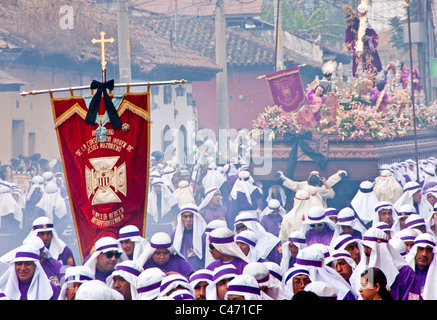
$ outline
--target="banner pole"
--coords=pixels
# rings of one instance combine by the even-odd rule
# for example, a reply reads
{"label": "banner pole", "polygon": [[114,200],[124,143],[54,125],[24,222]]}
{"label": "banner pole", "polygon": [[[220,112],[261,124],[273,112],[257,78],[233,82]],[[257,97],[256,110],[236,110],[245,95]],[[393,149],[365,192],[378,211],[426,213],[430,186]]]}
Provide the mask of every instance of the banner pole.
{"label": "banner pole", "polygon": [[[28,95],[47,94],[45,93],[63,92],[73,90],[73,91],[80,90],[85,90],[90,89],[90,85],[84,86],[70,87],[51,89],[39,90],[23,91],[19,94],[24,97]],[[181,80],[162,81],[150,82],[125,83],[115,84],[114,83],[114,87],[127,87],[127,86],[131,87],[138,86],[161,85],[169,85],[184,84],[188,82],[183,79]]]}

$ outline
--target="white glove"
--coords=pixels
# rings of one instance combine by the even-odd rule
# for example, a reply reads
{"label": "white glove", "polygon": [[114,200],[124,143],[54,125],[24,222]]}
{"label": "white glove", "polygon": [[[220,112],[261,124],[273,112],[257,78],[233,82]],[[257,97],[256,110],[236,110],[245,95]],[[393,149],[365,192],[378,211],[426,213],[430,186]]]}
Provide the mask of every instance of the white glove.
{"label": "white glove", "polygon": [[282,171],[277,171],[276,174],[276,176],[278,179],[285,180],[286,178]]}
{"label": "white glove", "polygon": [[344,170],[340,170],[336,173],[338,174],[343,178],[347,176],[347,172]]}

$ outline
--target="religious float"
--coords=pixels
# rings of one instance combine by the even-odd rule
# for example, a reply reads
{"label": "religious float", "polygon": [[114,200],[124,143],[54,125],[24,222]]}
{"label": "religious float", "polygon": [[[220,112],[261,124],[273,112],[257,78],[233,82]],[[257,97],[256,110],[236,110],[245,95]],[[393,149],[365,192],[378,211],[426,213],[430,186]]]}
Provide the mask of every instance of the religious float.
{"label": "religious float", "polygon": [[[343,75],[343,65],[339,65],[331,80],[331,90],[320,110],[322,120],[312,129],[305,128],[297,119],[297,112],[287,112],[277,105],[266,108],[254,122],[250,137],[257,142],[251,149],[252,169],[256,168],[256,163],[262,163],[261,159],[272,159],[272,169],[269,174],[257,175],[253,169],[255,179],[265,184],[278,183],[275,173],[280,169],[288,177],[295,180],[306,180],[313,169],[319,171],[321,176],[327,177],[339,170],[348,171],[346,189],[351,189],[349,198],[355,193],[360,182],[364,180],[371,180],[379,174],[378,169],[382,164],[390,164],[411,159],[423,159],[437,155],[437,144],[435,140],[437,133],[437,107],[434,103],[430,105],[425,105],[425,96],[423,90],[415,90],[414,105],[412,101],[412,87],[410,82],[404,87],[401,77],[401,71],[393,61],[386,67],[385,78],[385,85],[379,96],[389,97],[385,112],[377,111],[382,99],[377,99],[375,104],[371,99],[371,93],[375,88],[361,67],[358,71],[357,77],[351,77],[345,82]],[[266,143],[266,139],[271,139],[272,144]]]}

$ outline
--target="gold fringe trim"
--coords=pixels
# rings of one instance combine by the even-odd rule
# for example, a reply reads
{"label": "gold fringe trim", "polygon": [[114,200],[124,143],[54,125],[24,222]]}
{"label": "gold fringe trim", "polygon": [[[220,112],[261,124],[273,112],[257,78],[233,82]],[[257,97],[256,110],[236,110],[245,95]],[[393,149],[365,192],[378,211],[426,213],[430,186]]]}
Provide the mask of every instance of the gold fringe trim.
{"label": "gold fringe trim", "polygon": [[118,110],[118,114],[121,118],[121,115],[127,110],[128,110],[137,115],[141,117],[145,120],[150,122],[150,116],[148,112],[131,103],[128,101],[124,100],[120,106]]}
{"label": "gold fringe trim", "polygon": [[72,116],[75,114],[77,114],[82,118],[85,120],[86,116],[86,112],[82,109],[78,103],[75,104],[55,120],[55,129],[57,128],[70,118]]}

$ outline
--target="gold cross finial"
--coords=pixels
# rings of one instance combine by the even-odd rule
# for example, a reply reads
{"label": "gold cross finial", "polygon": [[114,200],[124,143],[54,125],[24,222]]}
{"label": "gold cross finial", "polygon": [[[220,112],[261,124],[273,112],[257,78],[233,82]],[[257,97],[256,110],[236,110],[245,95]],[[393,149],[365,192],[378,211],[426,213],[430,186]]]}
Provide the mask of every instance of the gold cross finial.
{"label": "gold cross finial", "polygon": [[105,43],[111,43],[111,44],[115,42],[115,38],[105,39],[105,36],[106,34],[103,30],[100,34],[101,38],[99,39],[92,39],[92,41],[90,41],[94,44],[99,43],[101,44],[101,59],[102,71],[105,72],[106,70],[106,65],[107,63],[105,57]]}

